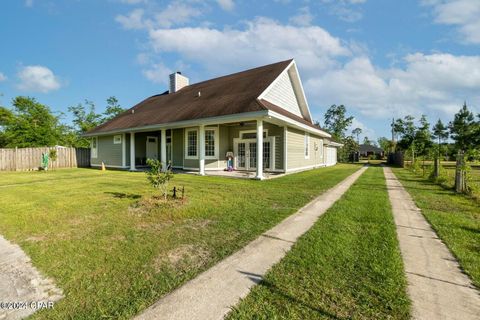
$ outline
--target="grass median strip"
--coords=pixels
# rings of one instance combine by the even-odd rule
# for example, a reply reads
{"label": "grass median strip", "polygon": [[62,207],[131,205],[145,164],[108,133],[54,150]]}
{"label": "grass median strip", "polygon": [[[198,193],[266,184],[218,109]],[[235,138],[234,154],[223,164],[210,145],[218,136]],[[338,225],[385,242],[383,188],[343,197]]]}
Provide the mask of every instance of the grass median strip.
{"label": "grass median strip", "polygon": [[410,303],[406,293],[406,282],[394,224],[382,169],[376,166],[368,169],[341,199],[321,217],[317,223],[297,242],[287,256],[268,273],[265,278],[229,315],[229,319],[341,319],[347,318],[366,319],[408,319]]}
{"label": "grass median strip", "polygon": [[171,184],[186,189],[186,201],[179,205],[153,207],[144,213],[135,204],[152,196],[154,192],[146,181],[145,174],[115,171],[102,171],[84,169],[21,173],[0,173],[0,184],[18,184],[0,189],[0,234],[20,245],[32,259],[34,265],[63,289],[65,296],[52,310],[44,310],[33,315],[33,319],[97,319],[104,318],[127,319],[149,306],[159,298],[245,245],[323,192],[337,184],[359,168],[355,165],[340,165],[333,167],[313,170],[266,181],[205,177],[177,174]]}
{"label": "grass median strip", "polygon": [[402,184],[410,194],[418,207],[421,209],[424,216],[457,259],[460,265],[471,278],[475,285],[480,289],[480,211],[478,201],[456,193],[450,189],[446,189],[423,178],[417,176],[405,169],[394,169],[395,174]]}

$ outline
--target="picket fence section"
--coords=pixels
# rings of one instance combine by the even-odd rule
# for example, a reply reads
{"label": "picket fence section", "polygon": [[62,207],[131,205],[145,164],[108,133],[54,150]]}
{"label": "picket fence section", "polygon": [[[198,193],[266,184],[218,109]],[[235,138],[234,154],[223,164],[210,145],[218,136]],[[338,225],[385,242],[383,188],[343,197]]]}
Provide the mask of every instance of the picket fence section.
{"label": "picket fence section", "polygon": [[49,154],[51,150],[56,150],[57,158],[54,162],[50,158],[49,165],[49,169],[62,168],[90,167],[90,148],[77,148],[55,147],[40,147],[38,148],[18,148],[0,149],[0,171],[18,171],[39,170],[42,164],[42,154],[45,153]]}

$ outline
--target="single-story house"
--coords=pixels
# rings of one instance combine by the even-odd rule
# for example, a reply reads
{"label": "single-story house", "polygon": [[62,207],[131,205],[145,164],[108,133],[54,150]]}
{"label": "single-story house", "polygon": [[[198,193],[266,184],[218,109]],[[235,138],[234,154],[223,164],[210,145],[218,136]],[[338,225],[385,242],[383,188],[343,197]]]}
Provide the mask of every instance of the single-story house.
{"label": "single-story house", "polygon": [[101,166],[102,161],[106,167],[134,170],[145,165],[148,158],[159,159],[163,165],[169,165],[174,168],[198,172],[203,175],[211,170],[225,170],[229,165],[232,170],[253,171],[257,179],[262,179],[265,172],[286,173],[336,164],[338,143],[333,142],[329,133],[314,125],[295,61],[292,59],[189,85],[189,79],[179,72],[170,75],[170,86],[169,91],[148,98],[126,111],[86,133],[86,137],[91,137],[91,166]]}
{"label": "single-story house", "polygon": [[382,157],[384,156],[384,150],[378,147],[372,145],[366,144],[360,144],[359,147],[359,151],[360,157],[367,157],[371,155]]}

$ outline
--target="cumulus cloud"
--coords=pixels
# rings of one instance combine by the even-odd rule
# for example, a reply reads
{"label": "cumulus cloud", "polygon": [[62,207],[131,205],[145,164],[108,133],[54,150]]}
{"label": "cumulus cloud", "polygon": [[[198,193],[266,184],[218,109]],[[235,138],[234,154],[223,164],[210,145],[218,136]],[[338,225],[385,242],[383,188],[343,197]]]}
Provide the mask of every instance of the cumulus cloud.
{"label": "cumulus cloud", "polygon": [[148,69],[144,69],[143,72],[144,76],[151,81],[155,83],[159,83],[166,84],[168,83],[169,76],[172,72],[172,70],[167,67],[162,63],[156,63],[158,64],[154,64]]}
{"label": "cumulus cloud", "polygon": [[254,60],[256,64],[269,63],[295,57],[300,60],[306,69],[321,71],[326,69],[336,63],[334,58],[340,56],[347,56],[351,54],[350,50],[337,38],[318,26],[311,26],[301,27],[289,25],[283,25],[273,20],[265,18],[259,18],[245,23],[245,27],[237,29],[227,28],[223,30],[205,27],[166,29],[151,29],[149,35],[151,44],[156,53],[160,54],[170,52],[175,52],[188,60],[200,63],[211,71],[218,72],[223,72],[251,66]]}
{"label": "cumulus cloud", "polygon": [[480,0],[424,0],[422,4],[433,7],[433,11],[436,23],[440,24],[456,26],[459,34],[461,37],[461,41],[473,44],[480,44]]}
{"label": "cumulus cloud", "polygon": [[223,10],[228,11],[232,11],[234,9],[235,5],[234,1],[232,0],[217,0],[217,2]]}
{"label": "cumulus cloud", "polygon": [[8,80],[7,79],[7,78],[1,71],[0,73],[0,82]]}
{"label": "cumulus cloud", "polygon": [[25,0],[25,6],[30,8],[33,7],[34,1],[32,0]]}
{"label": "cumulus cloud", "polygon": [[18,85],[18,89],[29,92],[36,92],[47,93],[51,91],[57,90],[62,86],[58,78],[49,68],[43,66],[37,65],[32,66],[25,66],[21,68],[17,75],[20,81]]}
{"label": "cumulus cloud", "polygon": [[143,21],[144,10],[142,9],[136,9],[132,11],[127,15],[120,15],[116,16],[115,20],[119,23],[126,29],[142,29],[148,27],[148,22]]}
{"label": "cumulus cloud", "polygon": [[180,2],[172,2],[163,9],[158,11],[152,10],[147,13],[144,9],[140,8],[135,9],[126,15],[117,15],[115,19],[120,24],[126,29],[140,29],[163,28],[169,28],[178,25],[182,25],[189,22],[194,18],[200,16],[202,12],[201,8]]}
{"label": "cumulus cloud", "polygon": [[291,17],[289,20],[292,24],[300,26],[307,26],[311,25],[312,22],[314,17],[311,13],[309,8],[307,7],[302,7],[304,8],[300,8],[297,14],[297,15]]}
{"label": "cumulus cloud", "polygon": [[368,57],[356,57],[346,63],[340,68],[331,70],[319,77],[308,79],[306,86],[314,99],[327,105],[333,101],[351,106],[369,117],[379,118],[393,115],[398,116],[403,116],[407,114],[419,115],[423,113],[439,116],[450,116],[456,111],[465,99],[478,104],[480,100],[480,56],[456,56],[449,54],[431,54],[415,53],[404,57],[405,66],[401,68],[380,69],[374,66]]}
{"label": "cumulus cloud", "polygon": [[337,16],[340,20],[351,23],[359,21],[363,18],[363,14],[358,5],[366,2],[366,0],[321,0],[322,3],[329,6],[328,12],[332,15]]}

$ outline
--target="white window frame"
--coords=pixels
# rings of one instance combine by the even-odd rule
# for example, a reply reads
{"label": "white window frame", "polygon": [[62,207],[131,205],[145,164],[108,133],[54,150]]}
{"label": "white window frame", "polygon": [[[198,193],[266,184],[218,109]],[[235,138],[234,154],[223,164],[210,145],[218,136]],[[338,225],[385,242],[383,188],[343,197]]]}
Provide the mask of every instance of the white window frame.
{"label": "white window frame", "polygon": [[[243,134],[246,133],[255,133],[258,131],[254,130],[243,130],[239,132],[239,139],[247,140],[250,138],[245,139],[244,137],[243,139]],[[264,139],[269,137],[268,133],[268,129],[264,129],[263,131],[265,135]],[[255,137],[254,139],[256,139]]]}
{"label": "white window frame", "polygon": [[113,144],[122,144],[122,135],[114,135],[113,138]]}
{"label": "white window frame", "polygon": [[310,157],[310,134],[306,132],[305,131],[304,140],[304,153],[305,159],[309,159]]}
{"label": "white window frame", "polygon": [[[196,128],[188,128],[190,129],[185,129],[184,134],[185,138],[183,139],[185,140],[184,157],[185,159],[194,160],[199,158],[199,130]],[[196,132],[197,137],[196,140],[196,156],[189,156],[188,153],[188,133],[190,132]]]}
{"label": "white window frame", "polygon": [[[98,137],[94,136],[96,137],[92,137],[91,144],[91,158],[98,158]],[[95,142],[95,148],[94,145],[94,140]]]}
{"label": "white window frame", "polygon": [[[205,127],[205,137],[207,131],[214,131],[214,155],[212,156],[208,156],[205,154],[205,159],[209,159],[218,160],[219,158],[219,134],[218,127]],[[205,140],[205,152],[206,154],[206,138]]]}

